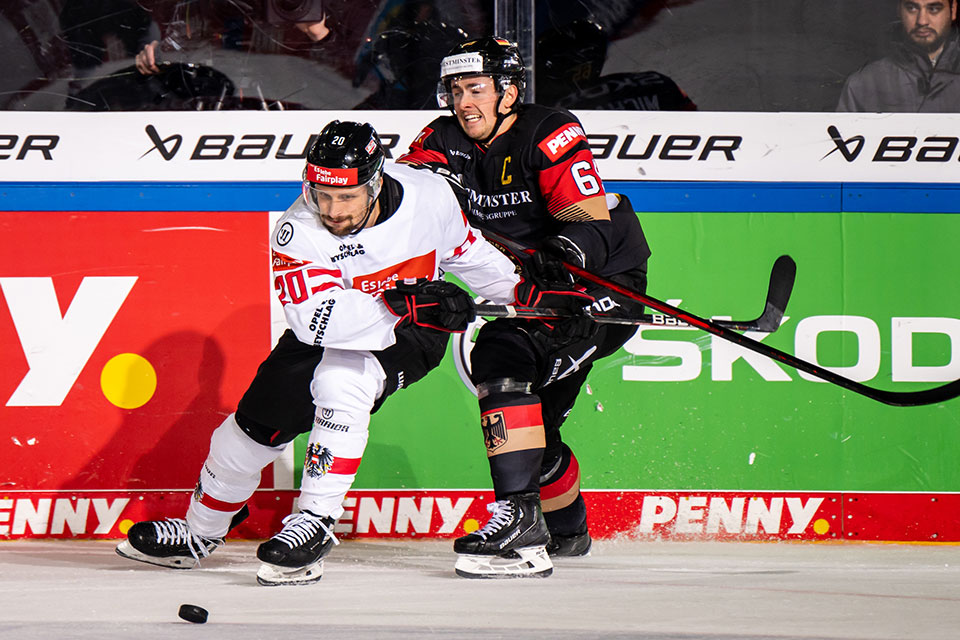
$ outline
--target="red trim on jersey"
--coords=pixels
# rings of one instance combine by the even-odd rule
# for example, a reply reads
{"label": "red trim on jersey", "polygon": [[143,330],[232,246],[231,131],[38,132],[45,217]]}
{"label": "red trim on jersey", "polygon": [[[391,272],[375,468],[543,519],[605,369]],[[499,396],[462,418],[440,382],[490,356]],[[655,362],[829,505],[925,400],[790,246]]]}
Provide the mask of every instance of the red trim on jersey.
{"label": "red trim on jersey", "polygon": [[[554,214],[573,204],[592,198],[605,196],[602,181],[596,173],[592,155],[589,149],[581,149],[565,161],[545,169],[539,173],[538,178],[540,189],[546,199],[548,212]],[[580,170],[577,175],[582,176],[588,174],[594,178],[599,188],[595,193],[584,194],[574,177],[573,164],[584,161],[590,164],[590,171]]]}
{"label": "red trim on jersey", "polygon": [[357,473],[362,458],[348,458],[334,457],[334,460],[330,468],[327,473],[332,474],[349,475]]}
{"label": "red trim on jersey", "polygon": [[581,141],[587,142],[586,135],[582,127],[579,123],[572,122],[564,125],[557,129],[542,140],[537,146],[552,162],[556,161],[566,153],[572,149]]}
{"label": "red trim on jersey", "polygon": [[320,285],[311,287],[311,293],[313,294],[329,289],[334,288],[343,289],[338,283],[332,282],[328,282]]}
{"label": "red trim on jersey", "polygon": [[463,243],[454,250],[453,257],[458,257],[465,253],[469,248],[476,240],[476,238],[472,231],[468,231],[467,237]]}
{"label": "red trim on jersey", "polygon": [[205,506],[217,511],[226,512],[235,512],[240,510],[246,502],[232,503],[219,500],[210,496],[209,494],[203,493],[200,498],[199,502]]}
{"label": "red trim on jersey", "polygon": [[435,131],[429,127],[425,127],[416,137],[409,146],[407,153],[403,154],[397,161],[407,163],[413,165],[436,163],[444,165],[448,165],[448,161],[444,153],[434,150],[429,150],[424,148],[424,143]]}
{"label": "red trim on jersey", "polygon": [[329,269],[315,268],[311,268],[307,270],[307,276],[310,277],[321,276],[325,275],[338,278],[342,277],[342,272],[338,269]]}
{"label": "red trim on jersey", "polygon": [[566,470],[560,477],[546,485],[542,485],[540,490],[541,496],[541,500],[548,500],[564,494],[579,484],[580,476],[579,464],[575,456],[571,455],[570,462]]}

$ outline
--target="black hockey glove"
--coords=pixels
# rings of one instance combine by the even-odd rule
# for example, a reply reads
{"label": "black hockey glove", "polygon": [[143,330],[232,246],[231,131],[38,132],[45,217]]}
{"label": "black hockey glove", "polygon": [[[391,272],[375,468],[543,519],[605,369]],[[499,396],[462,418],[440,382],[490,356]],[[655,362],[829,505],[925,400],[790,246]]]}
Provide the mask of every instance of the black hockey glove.
{"label": "black hockey glove", "polygon": [[595,302],[595,298],[586,293],[571,286],[548,286],[537,281],[534,275],[530,277],[522,277],[515,289],[517,305],[525,307],[540,307],[560,309],[572,315],[585,315],[585,307]]}
{"label": "black hockey glove", "polygon": [[384,292],[382,298],[389,310],[400,317],[400,326],[411,324],[446,332],[462,332],[476,316],[474,302],[468,293],[453,283],[440,280],[424,280],[413,284],[398,282],[396,288],[389,289]]}
{"label": "black hockey glove", "polygon": [[581,268],[585,268],[586,258],[582,250],[571,240],[563,236],[550,236],[544,239],[539,250],[535,251],[531,257],[529,269],[536,279],[547,286],[560,287],[570,287],[575,284],[575,279],[568,269],[564,266],[564,262]]}

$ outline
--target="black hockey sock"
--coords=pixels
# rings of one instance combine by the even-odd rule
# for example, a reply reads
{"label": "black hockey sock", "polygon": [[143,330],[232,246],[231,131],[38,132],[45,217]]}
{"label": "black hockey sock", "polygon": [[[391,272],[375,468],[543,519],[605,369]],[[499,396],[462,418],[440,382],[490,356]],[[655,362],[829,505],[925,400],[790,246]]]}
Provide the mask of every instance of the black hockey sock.
{"label": "black hockey sock", "polygon": [[480,400],[481,422],[495,494],[498,500],[508,495],[538,490],[540,470],[544,448],[544,434],[539,397],[533,394],[508,392],[490,394]]}
{"label": "black hockey sock", "polygon": [[550,533],[560,535],[573,535],[587,532],[585,503],[580,492],[580,475],[578,462],[572,451],[566,444],[562,444],[561,455],[544,469],[540,478],[540,489],[543,511]]}

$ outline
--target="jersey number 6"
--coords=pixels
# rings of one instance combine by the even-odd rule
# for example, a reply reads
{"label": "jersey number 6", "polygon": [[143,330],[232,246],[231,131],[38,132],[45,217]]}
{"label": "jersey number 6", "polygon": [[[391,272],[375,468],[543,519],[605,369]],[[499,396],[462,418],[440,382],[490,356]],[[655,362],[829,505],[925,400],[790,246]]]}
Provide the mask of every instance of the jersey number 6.
{"label": "jersey number 6", "polygon": [[584,196],[590,196],[599,193],[601,189],[599,181],[595,174],[595,170],[592,163],[584,160],[573,163],[570,169],[573,178],[576,183],[579,190]]}

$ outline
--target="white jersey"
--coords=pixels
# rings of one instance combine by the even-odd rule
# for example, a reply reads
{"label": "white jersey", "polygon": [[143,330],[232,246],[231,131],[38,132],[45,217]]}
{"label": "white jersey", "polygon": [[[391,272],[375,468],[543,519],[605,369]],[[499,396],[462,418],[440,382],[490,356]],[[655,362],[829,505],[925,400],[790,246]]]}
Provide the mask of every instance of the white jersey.
{"label": "white jersey", "polygon": [[401,184],[404,190],[399,208],[388,219],[348,236],[337,236],[329,232],[300,196],[279,219],[272,236],[274,287],[283,306],[287,323],[302,343],[351,350],[382,350],[395,343],[394,329],[398,319],[379,298],[384,291],[403,279],[438,278],[442,270],[455,274],[477,294],[501,305],[514,303],[514,288],[519,280],[512,262],[484,240],[480,233],[469,225],[447,181],[426,171],[402,165],[391,165],[386,173]]}

